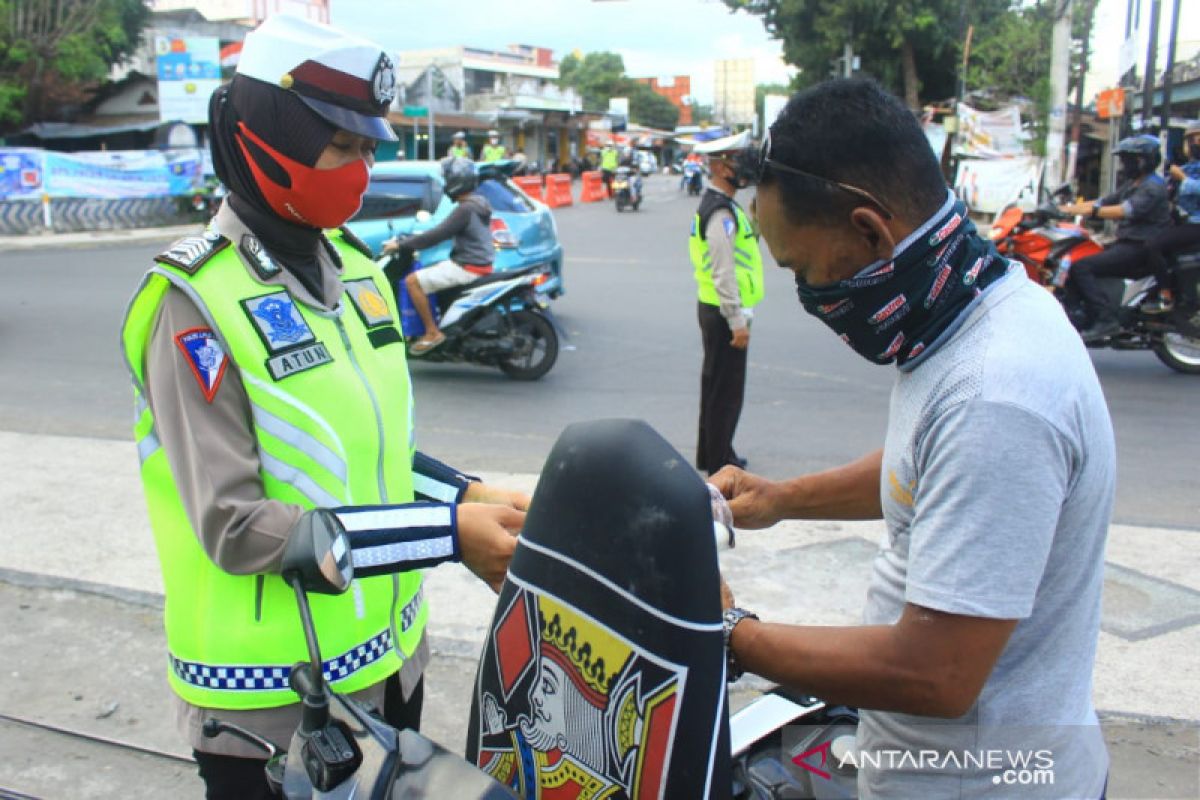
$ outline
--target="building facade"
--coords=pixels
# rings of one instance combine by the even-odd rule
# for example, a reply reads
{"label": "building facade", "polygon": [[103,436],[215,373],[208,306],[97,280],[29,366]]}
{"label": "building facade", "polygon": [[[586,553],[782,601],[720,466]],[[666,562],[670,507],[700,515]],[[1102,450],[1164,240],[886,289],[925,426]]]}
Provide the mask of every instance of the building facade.
{"label": "building facade", "polygon": [[714,100],[713,114],[714,120],[724,125],[749,125],[754,123],[755,115],[754,59],[729,59],[715,61]]}
{"label": "building facade", "polygon": [[275,13],[286,13],[326,24],[330,24],[330,7],[332,0],[150,0],[149,5],[153,11],[177,11],[195,9],[209,21],[228,21],[256,25]]}
{"label": "building facade", "polygon": [[691,89],[691,77],[686,75],[663,78],[636,78],[638,82],[648,85],[652,90],[672,103],[675,108],[679,110],[679,118],[677,124],[684,126],[693,124],[693,99]]}

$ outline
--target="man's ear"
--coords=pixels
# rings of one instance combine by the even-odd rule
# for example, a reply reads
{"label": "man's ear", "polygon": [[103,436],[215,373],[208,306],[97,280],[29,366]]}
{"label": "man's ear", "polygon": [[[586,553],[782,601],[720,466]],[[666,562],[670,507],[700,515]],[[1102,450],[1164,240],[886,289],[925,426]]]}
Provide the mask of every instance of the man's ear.
{"label": "man's ear", "polygon": [[851,224],[854,229],[865,241],[877,260],[883,260],[890,259],[894,252],[896,241],[888,225],[887,220],[874,209],[866,206],[854,209],[850,215]]}

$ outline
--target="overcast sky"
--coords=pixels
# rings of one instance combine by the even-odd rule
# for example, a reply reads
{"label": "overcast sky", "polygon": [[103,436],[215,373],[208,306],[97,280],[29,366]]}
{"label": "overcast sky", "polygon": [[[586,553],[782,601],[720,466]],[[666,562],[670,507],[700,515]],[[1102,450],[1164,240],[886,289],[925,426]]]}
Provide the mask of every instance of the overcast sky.
{"label": "overcast sky", "polygon": [[503,50],[508,44],[526,44],[552,48],[558,60],[572,52],[613,51],[622,55],[628,74],[637,77],[690,75],[698,102],[712,103],[714,77],[713,60],[727,58],[755,58],[755,79],[757,83],[788,82],[790,72],[780,59],[781,44],[768,38],[759,19],[743,13],[731,14],[720,0],[449,0],[332,0],[332,23],[373,39],[388,49],[399,50],[461,45]]}
{"label": "overcast sky", "polygon": [[[514,42],[552,48],[559,59],[575,50],[583,52],[606,50],[621,53],[628,73],[636,77],[692,75],[694,95],[700,103],[711,103],[713,92],[713,60],[723,58],[755,58],[757,83],[787,82],[790,72],[780,59],[781,44],[767,37],[760,19],[743,13],[731,14],[720,0],[427,0],[331,0],[333,23],[368,37],[393,50],[465,45],[499,50]],[[1099,89],[1115,84],[1118,54],[1124,35],[1125,10],[1130,0],[1100,0],[1092,42],[1093,56],[1086,93],[1089,101]],[[1200,51],[1200,0],[1182,0],[1178,57],[1182,60]],[[1171,0],[1163,0],[1158,70],[1165,64]],[[1133,0],[1143,5],[1141,36],[1137,49],[1139,64],[1145,60],[1150,0]]]}

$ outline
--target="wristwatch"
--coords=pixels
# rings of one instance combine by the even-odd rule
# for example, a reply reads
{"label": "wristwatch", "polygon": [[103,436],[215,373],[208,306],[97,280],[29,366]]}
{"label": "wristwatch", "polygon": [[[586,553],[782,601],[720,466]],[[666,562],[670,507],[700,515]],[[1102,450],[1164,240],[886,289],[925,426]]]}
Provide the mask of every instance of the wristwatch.
{"label": "wristwatch", "polygon": [[1090,215],[1090,219],[1099,219],[1099,211],[1102,206],[1099,201],[1094,201]]}
{"label": "wristwatch", "polygon": [[727,672],[726,679],[728,683],[736,682],[744,673],[735,656],[731,646],[731,639],[734,628],[745,618],[759,619],[758,615],[743,609],[734,607],[727,609],[723,612],[723,637],[727,661]]}

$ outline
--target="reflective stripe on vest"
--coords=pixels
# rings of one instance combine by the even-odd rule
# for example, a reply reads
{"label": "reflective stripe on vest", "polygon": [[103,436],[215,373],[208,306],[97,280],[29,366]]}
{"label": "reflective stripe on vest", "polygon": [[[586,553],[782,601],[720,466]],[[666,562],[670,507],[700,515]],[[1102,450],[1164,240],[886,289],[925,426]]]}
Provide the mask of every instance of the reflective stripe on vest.
{"label": "reflective stripe on vest", "polygon": [[[732,205],[738,227],[733,244],[735,270],[742,306],[748,308],[757,305],[764,295],[762,255],[751,222],[740,206]],[[699,213],[693,219],[691,235],[689,239],[689,251],[698,288],[698,300],[709,305],[720,306],[720,299],[713,281],[711,255],[708,242],[701,237]]]}
{"label": "reflective stripe on vest", "polygon": [[[296,702],[296,696],[276,672],[308,657],[292,590],[278,575],[240,576],[223,572],[207,557],[188,519],[144,395],[144,353],[163,297],[170,286],[186,293],[208,321],[227,356],[234,362],[250,402],[250,423],[257,445],[265,497],[304,507],[400,503],[412,501],[411,393],[402,340],[367,335],[400,319],[386,281],[376,266],[333,234],[331,240],[342,256],[344,282],[372,280],[379,303],[368,316],[358,312],[348,291],[336,313],[318,312],[293,301],[280,286],[260,283],[246,270],[232,247],[215,255],[193,277],[163,264],[154,266],[133,298],[121,333],[135,388],[135,429],[147,502],[166,589],[164,619],[171,658],[167,676],[174,690],[186,701],[203,707],[240,709],[272,707]],[[325,664],[338,691],[355,692],[392,675],[419,645],[428,611],[420,593],[421,577],[417,572],[355,580],[352,590],[340,596],[313,595],[310,600],[321,648],[334,656]],[[267,362],[311,344],[277,345],[249,309],[270,294],[296,312],[292,334],[305,327],[331,360],[276,377]]]}

